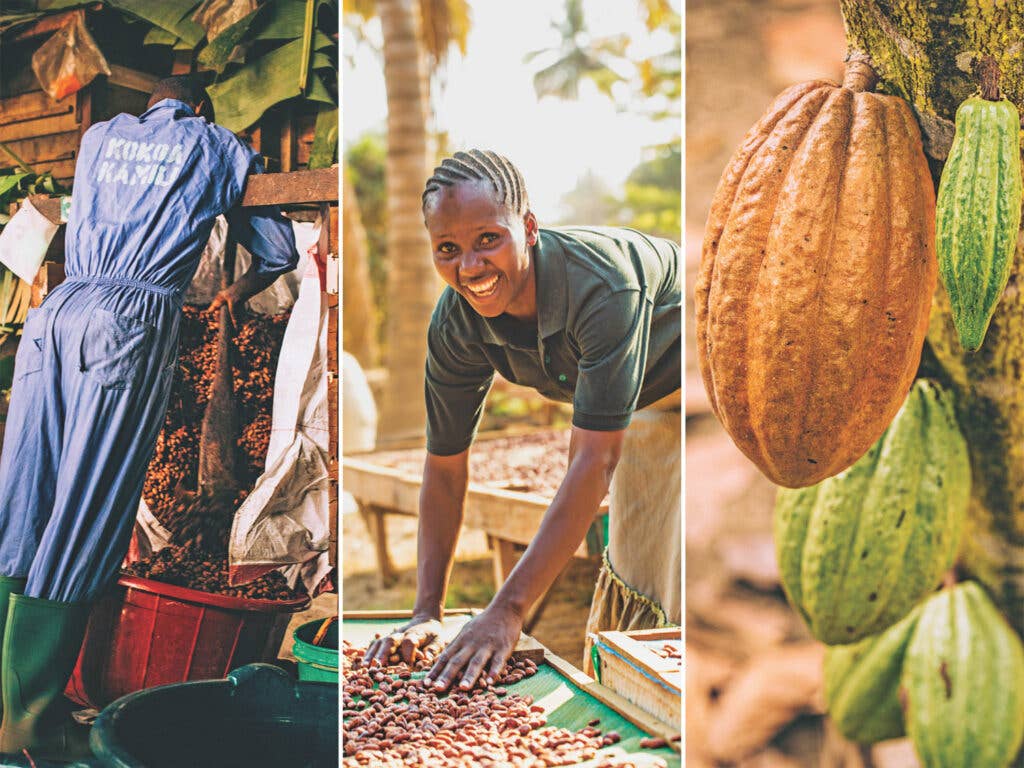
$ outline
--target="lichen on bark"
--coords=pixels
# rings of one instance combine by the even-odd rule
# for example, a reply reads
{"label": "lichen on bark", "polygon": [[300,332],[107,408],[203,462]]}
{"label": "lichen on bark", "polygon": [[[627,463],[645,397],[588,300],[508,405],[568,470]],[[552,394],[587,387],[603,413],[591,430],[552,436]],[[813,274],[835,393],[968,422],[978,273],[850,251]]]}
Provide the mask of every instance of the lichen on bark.
{"label": "lichen on bark", "polygon": [[[928,342],[944,378],[956,391],[958,416],[971,451],[973,489],[968,526],[961,554],[963,568],[987,587],[1018,632],[1024,635],[1024,289],[1024,249],[1019,235],[1012,273],[981,349],[972,355],[961,348],[951,318],[948,298],[940,284],[934,300]],[[979,88],[972,74],[973,59],[986,54],[994,57],[1003,75],[999,83],[1005,97],[1024,110],[1024,3],[983,0],[840,0],[850,49],[867,53],[881,79],[880,88],[909,100],[920,122],[936,185],[952,139],[953,121],[958,105]]]}

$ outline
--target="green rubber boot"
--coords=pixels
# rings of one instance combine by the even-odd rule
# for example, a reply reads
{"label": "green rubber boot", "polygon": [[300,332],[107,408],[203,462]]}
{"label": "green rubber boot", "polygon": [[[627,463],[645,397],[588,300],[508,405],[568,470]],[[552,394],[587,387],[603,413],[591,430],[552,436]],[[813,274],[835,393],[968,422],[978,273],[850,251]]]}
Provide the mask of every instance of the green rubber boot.
{"label": "green rubber boot", "polygon": [[26,583],[26,578],[5,577],[0,576],[0,649],[2,649],[2,639],[4,635],[10,601],[10,596],[14,594],[23,594]]}
{"label": "green rubber boot", "polygon": [[72,709],[62,695],[78,656],[89,617],[90,604],[53,601],[15,594],[11,596],[0,662],[0,685],[2,689],[3,717],[0,727],[0,753],[17,753],[26,748],[34,757],[57,759],[73,759],[91,755],[88,745],[88,728],[75,723],[70,716]]}
{"label": "green rubber boot", "polygon": [[[0,653],[2,653],[3,638],[6,624],[10,601],[10,596],[14,594],[22,594],[25,588],[26,578],[4,577],[0,577]],[[2,718],[2,708],[0,708],[0,718]]]}

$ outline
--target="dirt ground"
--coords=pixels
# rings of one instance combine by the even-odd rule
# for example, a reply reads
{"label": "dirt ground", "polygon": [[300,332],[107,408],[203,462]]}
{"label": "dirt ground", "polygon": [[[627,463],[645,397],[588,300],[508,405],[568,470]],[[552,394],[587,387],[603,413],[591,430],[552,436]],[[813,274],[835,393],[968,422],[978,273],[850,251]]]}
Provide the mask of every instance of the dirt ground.
{"label": "dirt ground", "polygon": [[[389,550],[399,574],[397,584],[386,588],[381,586],[378,575],[373,542],[359,513],[343,514],[342,519],[343,611],[382,609],[411,609],[415,600],[416,578],[416,518],[390,515],[387,521]],[[585,626],[594,585],[599,567],[599,560],[574,558],[558,580],[540,619],[532,631],[533,636],[557,655],[578,666],[582,663]],[[447,599],[447,607],[484,608],[494,594],[492,563],[484,533],[465,529],[460,537]]]}
{"label": "dirt ground", "polygon": [[711,414],[694,358],[692,294],[708,208],[722,171],[744,135],[780,91],[793,83],[818,78],[840,80],[846,44],[837,0],[689,0],[686,21],[686,153],[687,389],[686,457],[687,763],[688,768],[750,767],[763,768],[914,768],[916,761],[908,741],[899,739],[865,750],[843,741],[824,716],[821,664],[824,646],[812,640],[786,601],[779,585],[772,538],[772,517],[775,489],[736,448]]}

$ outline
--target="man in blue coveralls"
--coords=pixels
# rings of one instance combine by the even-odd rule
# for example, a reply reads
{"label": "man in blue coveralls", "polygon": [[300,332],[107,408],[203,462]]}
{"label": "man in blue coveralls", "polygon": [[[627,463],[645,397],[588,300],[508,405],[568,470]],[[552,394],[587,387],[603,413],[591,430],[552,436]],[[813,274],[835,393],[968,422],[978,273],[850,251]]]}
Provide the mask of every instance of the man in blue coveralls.
{"label": "man in blue coveralls", "polygon": [[258,156],[229,131],[208,121],[210,100],[201,86],[187,77],[161,80],[141,117],[124,114],[91,127],[83,137],[76,167],[73,204],[66,235],[66,278],[26,320],[15,365],[14,384],[0,466],[0,677],[3,711],[0,752],[20,752],[24,747],[44,756],[68,756],[85,747],[62,696],[79,651],[92,602],[116,579],[121,561],[126,554],[148,464],[165,415],[176,362],[182,303],[217,215],[226,214],[233,236],[254,255],[251,269],[215,300],[211,308],[243,302],[295,267],[298,259],[292,229],[276,208],[239,208],[247,176],[262,170]]}

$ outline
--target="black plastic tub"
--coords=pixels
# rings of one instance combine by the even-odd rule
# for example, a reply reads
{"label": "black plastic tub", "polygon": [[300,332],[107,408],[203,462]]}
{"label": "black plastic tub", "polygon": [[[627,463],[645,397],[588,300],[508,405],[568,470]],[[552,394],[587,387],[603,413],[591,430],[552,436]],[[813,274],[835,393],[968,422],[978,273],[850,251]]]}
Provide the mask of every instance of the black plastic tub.
{"label": "black plastic tub", "polygon": [[338,687],[328,683],[293,681],[283,670],[268,664],[253,664],[238,668],[224,680],[189,682],[156,687],[124,696],[105,708],[93,726],[90,741],[97,768],[334,768],[338,765]]}

